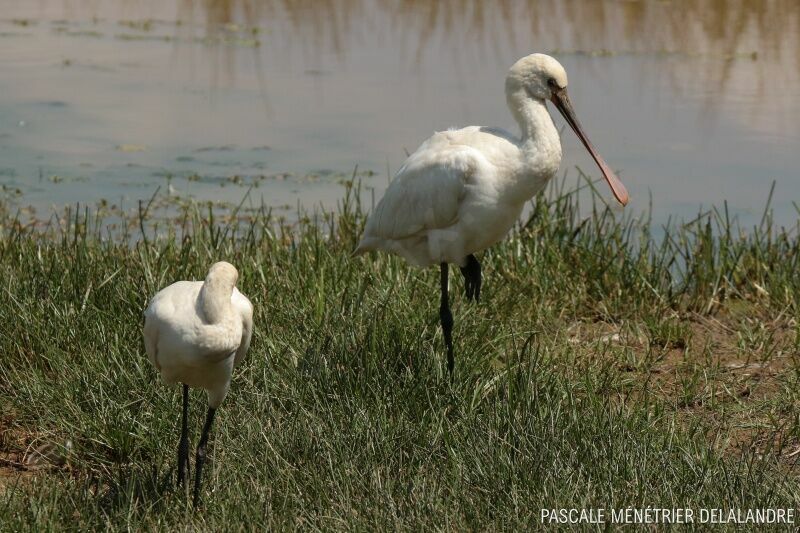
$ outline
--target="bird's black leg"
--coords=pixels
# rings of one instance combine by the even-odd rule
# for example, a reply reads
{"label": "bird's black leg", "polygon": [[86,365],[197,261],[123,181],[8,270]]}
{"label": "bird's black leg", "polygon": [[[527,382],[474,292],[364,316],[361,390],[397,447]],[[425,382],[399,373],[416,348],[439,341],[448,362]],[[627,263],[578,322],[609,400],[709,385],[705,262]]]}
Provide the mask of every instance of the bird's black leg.
{"label": "bird's black leg", "polygon": [[447,362],[449,374],[452,381],[454,366],[454,361],[452,339],[453,318],[449,307],[448,286],[448,274],[449,272],[447,263],[441,263],[441,293],[440,318],[447,350]]}
{"label": "bird's black leg", "polygon": [[466,265],[460,268],[465,280],[465,292],[468,300],[472,300],[479,301],[482,280],[480,264],[473,254],[469,254],[466,259]]}
{"label": "bird's black leg", "polygon": [[178,461],[177,484],[180,486],[189,475],[189,453],[188,430],[189,391],[189,387],[183,384],[183,403],[182,412],[181,435],[178,450]]}
{"label": "bird's black leg", "polygon": [[210,431],[213,421],[215,413],[215,409],[209,407],[199,443],[196,451],[195,476],[195,481],[193,499],[193,507],[197,508],[199,501],[199,495],[201,484],[202,469],[206,454],[206,447]]}

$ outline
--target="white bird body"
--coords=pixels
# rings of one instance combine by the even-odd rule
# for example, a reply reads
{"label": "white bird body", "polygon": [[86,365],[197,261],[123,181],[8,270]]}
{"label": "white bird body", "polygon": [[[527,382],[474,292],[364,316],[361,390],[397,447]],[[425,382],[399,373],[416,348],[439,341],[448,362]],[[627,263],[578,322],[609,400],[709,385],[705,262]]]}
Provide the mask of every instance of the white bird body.
{"label": "white bird body", "polygon": [[467,255],[484,250],[502,239],[514,225],[527,201],[541,190],[560,166],[561,149],[554,124],[545,110],[542,128],[550,134],[524,141],[501,129],[473,126],[436,133],[411,154],[400,169],[368,221],[357,253],[375,249],[381,249],[396,253],[415,265],[424,266],[445,262],[462,265]]}
{"label": "white bird body", "polygon": [[253,307],[249,300],[237,290],[238,270],[228,262],[217,262],[211,266],[204,281],[179,281],[161,290],[153,297],[145,311],[144,340],[148,357],[166,383],[183,383],[183,405],[181,421],[181,435],[178,448],[178,471],[177,482],[180,487],[189,475],[189,447],[188,430],[189,386],[205,389],[208,399],[208,410],[196,453],[193,504],[197,508],[207,444],[216,410],[225,398],[230,385],[233,368],[240,363],[248,351],[253,331]]}
{"label": "white bird body", "polygon": [[519,138],[501,129],[472,126],[435,133],[407,158],[368,221],[356,254],[378,249],[396,253],[415,265],[424,266],[443,263],[463,264],[468,255],[485,249],[502,239],[514,225],[527,201],[544,188],[559,168],[562,154],[559,134],[542,98],[531,97],[528,72],[533,68],[549,68],[561,86],[566,86],[566,74],[560,64],[548,56],[535,54],[522,59],[512,68],[506,83],[506,95],[510,111],[520,125],[522,134]]}
{"label": "white bird body", "polygon": [[225,295],[216,294],[202,281],[178,281],[160,291],[154,296],[146,310],[144,332],[145,344],[149,359],[159,371],[163,380],[168,384],[181,383],[206,390],[210,407],[217,408],[228,392],[233,368],[239,364],[248,350],[252,333],[253,307],[249,300],[234,287],[230,293],[228,305],[214,300],[224,299]]}
{"label": "white bird body", "polygon": [[558,170],[562,155],[560,136],[547,109],[546,101],[550,100],[559,110],[595,160],[617,199],[624,205],[629,200],[625,188],[594,148],[578,122],[567,93],[567,75],[560,63],[548,55],[532,54],[517,61],[510,69],[505,84],[507,104],[521,131],[520,138],[500,129],[473,126],[435,133],[407,158],[366,223],[363,235],[354,253],[358,255],[371,250],[384,250],[401,256],[417,266],[441,265],[441,287],[440,319],[448,352],[448,368],[452,379],[454,364],[452,337],[453,320],[448,297],[448,265],[452,263],[460,266],[465,279],[465,293],[468,299],[479,301],[482,281],[480,263],[474,255],[504,238],[519,217],[526,202],[543,189]]}

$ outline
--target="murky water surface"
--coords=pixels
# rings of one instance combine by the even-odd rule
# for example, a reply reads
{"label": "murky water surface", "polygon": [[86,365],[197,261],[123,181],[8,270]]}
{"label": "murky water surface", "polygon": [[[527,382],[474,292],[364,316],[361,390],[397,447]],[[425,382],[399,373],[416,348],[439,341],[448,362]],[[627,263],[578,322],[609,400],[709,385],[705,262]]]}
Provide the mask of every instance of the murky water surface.
{"label": "murky water surface", "polygon": [[[495,125],[517,130],[505,106],[503,83],[508,66],[525,54],[540,50],[556,56],[569,72],[571,98],[592,140],[630,188],[633,209],[645,209],[651,196],[658,218],[692,216],[701,207],[728,201],[731,212],[746,222],[759,218],[773,180],[777,182],[774,205],[779,220],[789,224],[798,217],[793,202],[800,200],[800,2],[789,0],[564,1],[388,0],[257,1],[243,0],[0,1],[0,179],[4,196],[19,206],[32,205],[40,216],[64,204],[112,204],[132,207],[155,194],[237,204],[253,184],[246,202],[292,211],[297,205],[333,207],[356,164],[367,188],[378,197],[404,157],[433,131],[455,125]],[[566,129],[564,169],[574,179],[576,165],[597,176],[595,167],[572,133]]]}

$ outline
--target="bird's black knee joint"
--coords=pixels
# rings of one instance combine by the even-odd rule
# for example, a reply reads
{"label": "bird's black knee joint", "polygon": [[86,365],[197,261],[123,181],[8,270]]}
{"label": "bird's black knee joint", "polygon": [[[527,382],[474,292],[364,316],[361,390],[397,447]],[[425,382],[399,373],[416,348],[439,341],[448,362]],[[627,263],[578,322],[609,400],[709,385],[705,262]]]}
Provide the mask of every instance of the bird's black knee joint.
{"label": "bird's black knee joint", "polygon": [[452,314],[449,308],[444,306],[440,308],[440,318],[443,329],[447,331],[451,330],[453,326],[454,322]]}

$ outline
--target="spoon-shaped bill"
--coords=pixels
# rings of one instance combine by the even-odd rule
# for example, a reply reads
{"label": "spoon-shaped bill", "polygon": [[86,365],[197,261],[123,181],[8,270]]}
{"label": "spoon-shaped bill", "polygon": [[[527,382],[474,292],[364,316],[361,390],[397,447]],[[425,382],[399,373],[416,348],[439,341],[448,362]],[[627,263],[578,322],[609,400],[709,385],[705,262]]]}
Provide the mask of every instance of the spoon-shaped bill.
{"label": "spoon-shaped bill", "polygon": [[626,189],[622,183],[596,150],[583,130],[576,116],[565,87],[552,91],[551,101],[559,110],[576,134],[580,139],[595,161],[609,185],[616,199],[624,206],[628,203],[629,197]]}

